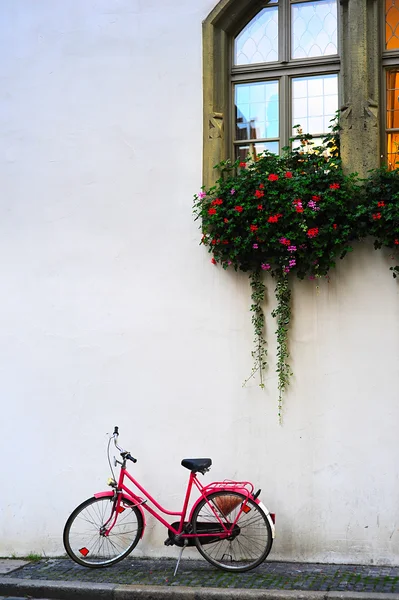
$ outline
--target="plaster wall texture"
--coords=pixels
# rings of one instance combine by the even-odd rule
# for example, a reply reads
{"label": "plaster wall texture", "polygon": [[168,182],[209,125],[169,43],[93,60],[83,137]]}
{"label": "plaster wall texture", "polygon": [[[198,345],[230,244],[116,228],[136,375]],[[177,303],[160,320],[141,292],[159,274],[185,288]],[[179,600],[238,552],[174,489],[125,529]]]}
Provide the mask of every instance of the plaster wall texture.
{"label": "plaster wall texture", "polygon": [[[61,534],[66,517],[79,502],[106,487],[106,433],[119,424],[122,444],[140,459],[133,472],[171,510],[181,506],[187,473],[178,463],[186,456],[211,456],[214,466],[206,481],[222,478],[251,479],[262,489],[262,501],[277,514],[277,535],[271,558],[296,560],[399,564],[399,477],[397,467],[399,320],[399,291],[389,272],[390,257],[366,244],[340,263],[329,284],[324,280],[317,291],[313,282],[294,282],[291,351],[295,375],[285,401],[284,426],[277,421],[274,324],[269,314],[274,305],[272,281],[268,281],[267,320],[270,365],[265,392],[254,382],[241,387],[251,368],[250,290],[247,277],[213,268],[205,251],[198,246],[199,231],[192,219],[192,196],[201,186],[202,109],[201,100],[201,22],[213,7],[213,0],[98,0],[78,3],[72,0],[15,0],[0,3],[0,176],[2,184],[0,230],[0,391],[2,402],[0,449],[2,460],[0,519],[0,555],[62,554]],[[149,518],[147,533],[135,552],[149,556],[174,555],[177,550],[163,547],[166,531]]]}

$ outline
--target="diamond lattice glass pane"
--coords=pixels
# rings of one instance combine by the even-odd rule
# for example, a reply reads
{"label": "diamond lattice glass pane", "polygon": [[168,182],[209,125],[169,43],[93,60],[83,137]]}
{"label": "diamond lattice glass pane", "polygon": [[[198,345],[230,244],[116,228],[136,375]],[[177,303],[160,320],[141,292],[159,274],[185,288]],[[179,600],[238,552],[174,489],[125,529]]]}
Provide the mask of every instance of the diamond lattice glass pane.
{"label": "diamond lattice glass pane", "polygon": [[387,91],[386,96],[387,100],[386,115],[387,129],[399,129],[399,69],[387,70]]}
{"label": "diamond lattice glass pane", "polygon": [[261,139],[278,137],[279,133],[279,89],[277,81],[271,81],[242,84],[235,85],[235,95],[236,127],[235,140]]}
{"label": "diamond lattice glass pane", "polygon": [[256,160],[258,155],[266,150],[275,154],[279,154],[279,142],[276,141],[272,142],[260,142],[243,145],[236,146],[236,159],[245,162],[249,156],[251,160]]}
{"label": "diamond lattice glass pane", "polygon": [[385,6],[386,6],[385,40],[385,46],[386,50],[393,50],[399,48],[399,0],[386,0]]}
{"label": "diamond lattice glass pane", "polygon": [[337,4],[336,0],[318,0],[313,2],[300,3],[292,5],[291,9],[292,29],[292,59],[323,56],[337,54]]}
{"label": "diamond lattice glass pane", "polygon": [[242,65],[267,62],[273,62],[278,60],[278,7],[269,7],[262,10],[249,22],[235,39],[234,52],[234,65]]}
{"label": "diamond lattice glass pane", "polygon": [[[292,126],[300,125],[303,132],[317,135],[328,133],[330,122],[334,118],[335,113],[338,108],[338,78],[336,74],[309,77],[293,78],[292,83],[292,109],[293,119]],[[297,131],[293,129],[293,136]]]}

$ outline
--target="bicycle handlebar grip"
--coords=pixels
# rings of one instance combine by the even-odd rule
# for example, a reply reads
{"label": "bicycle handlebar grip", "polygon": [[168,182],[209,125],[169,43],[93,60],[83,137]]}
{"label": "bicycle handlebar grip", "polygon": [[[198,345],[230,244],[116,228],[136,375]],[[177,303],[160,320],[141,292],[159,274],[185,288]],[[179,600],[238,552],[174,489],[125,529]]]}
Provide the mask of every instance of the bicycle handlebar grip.
{"label": "bicycle handlebar grip", "polygon": [[119,435],[119,428],[116,426],[115,425],[113,435]]}
{"label": "bicycle handlebar grip", "polygon": [[134,463],[138,462],[137,461],[137,459],[133,457],[132,457],[130,453],[129,452],[126,456],[126,458],[130,460]]}

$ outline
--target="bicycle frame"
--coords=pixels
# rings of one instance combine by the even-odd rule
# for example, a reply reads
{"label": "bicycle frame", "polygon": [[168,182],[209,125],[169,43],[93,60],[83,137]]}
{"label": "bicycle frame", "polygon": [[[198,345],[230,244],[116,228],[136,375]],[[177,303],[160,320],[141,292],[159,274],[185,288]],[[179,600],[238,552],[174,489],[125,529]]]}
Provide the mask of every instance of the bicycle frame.
{"label": "bicycle frame", "polygon": [[[214,482],[206,486],[202,485],[195,472],[190,473],[182,509],[178,512],[168,510],[161,506],[127,470],[124,464],[122,465],[117,486],[113,483],[116,490],[94,494],[95,497],[115,496],[117,493],[117,500],[113,513],[108,521],[104,526],[104,534],[108,536],[115,524],[122,499],[128,499],[139,508],[142,514],[144,524],[142,536],[145,528],[145,521],[142,506],[169,530],[175,535],[183,539],[209,536],[209,533],[190,533],[184,532],[186,514],[192,491],[194,486],[199,490],[200,496],[190,511],[189,522],[198,503],[204,499],[222,527],[222,531],[212,533],[216,537],[225,538],[230,534],[243,511],[245,511],[248,501],[253,495],[253,485],[249,482],[238,482],[232,481]],[[242,493],[245,497],[242,503],[241,508],[233,522],[226,524],[226,518],[222,520],[215,508],[208,500],[207,496],[213,492],[221,489]],[[180,517],[179,525],[177,529],[163,518],[159,512],[147,504],[148,499],[162,514]],[[126,477],[146,496],[146,500],[136,494],[124,483]],[[253,500],[261,506],[271,522],[270,514],[257,498]]]}

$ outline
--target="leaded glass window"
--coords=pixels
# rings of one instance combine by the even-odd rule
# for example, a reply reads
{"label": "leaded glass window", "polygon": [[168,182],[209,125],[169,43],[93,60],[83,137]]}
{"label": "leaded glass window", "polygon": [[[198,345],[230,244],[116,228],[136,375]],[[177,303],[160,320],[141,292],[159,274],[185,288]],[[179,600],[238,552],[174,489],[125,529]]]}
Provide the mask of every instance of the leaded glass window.
{"label": "leaded glass window", "polygon": [[382,61],[384,73],[383,80],[385,83],[384,122],[385,122],[383,147],[384,149],[383,155],[384,161],[390,169],[399,168],[399,0],[384,0],[383,4],[385,25],[384,30],[383,50]]}
{"label": "leaded glass window", "polygon": [[243,24],[233,40],[231,77],[233,86],[232,96],[235,109],[232,137],[236,157],[245,160],[249,152],[253,156],[266,149],[278,154],[294,134],[294,125],[300,125],[304,133],[314,134],[316,144],[328,130],[338,107],[338,81],[339,67],[338,0],[270,0],[254,15]]}

